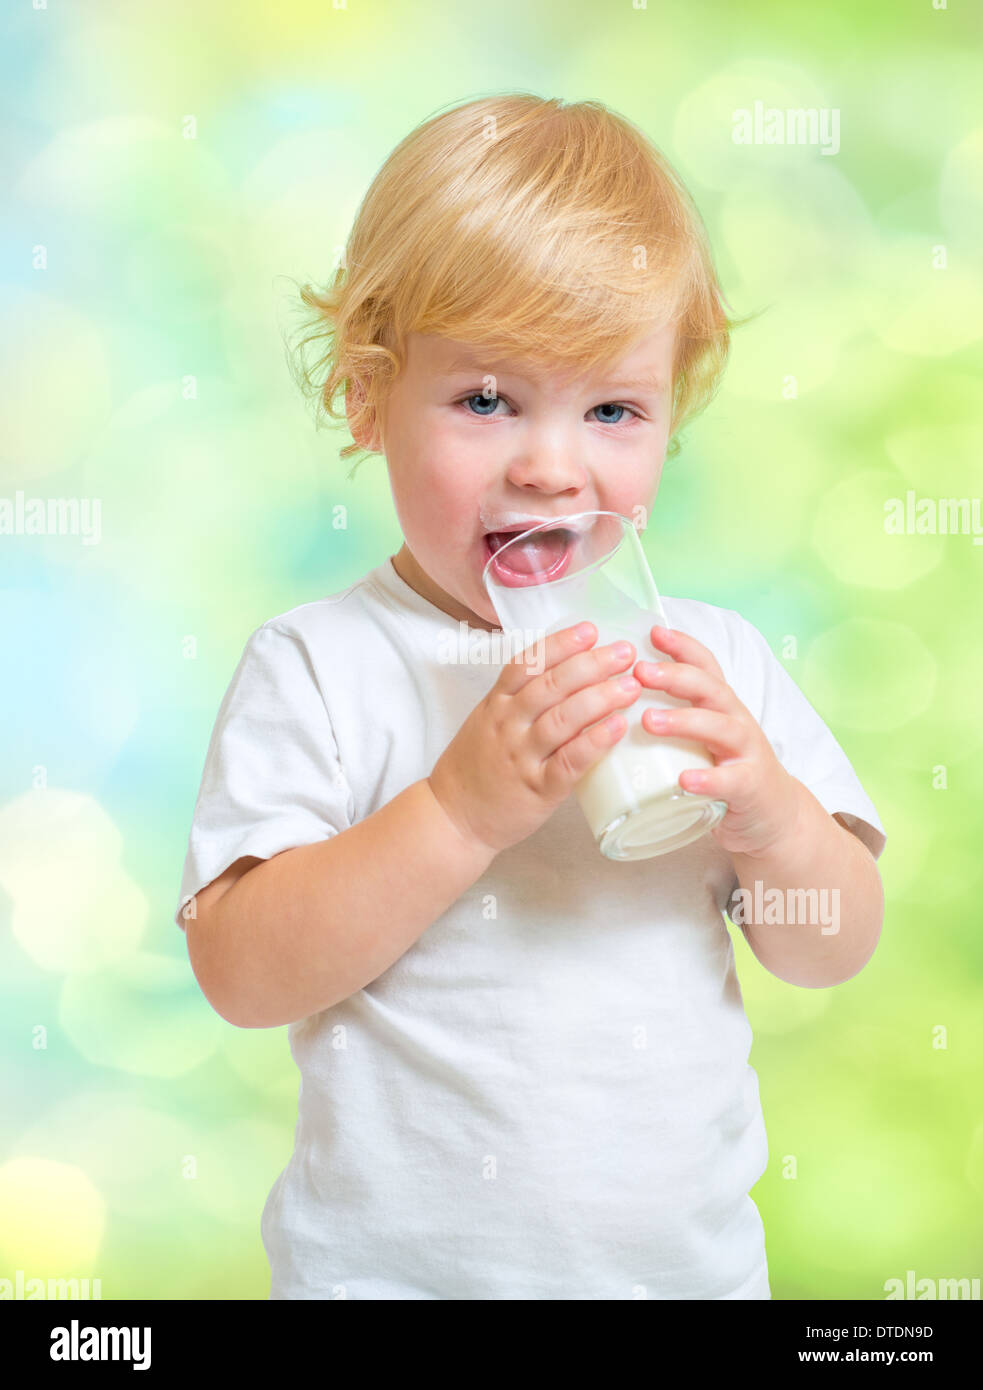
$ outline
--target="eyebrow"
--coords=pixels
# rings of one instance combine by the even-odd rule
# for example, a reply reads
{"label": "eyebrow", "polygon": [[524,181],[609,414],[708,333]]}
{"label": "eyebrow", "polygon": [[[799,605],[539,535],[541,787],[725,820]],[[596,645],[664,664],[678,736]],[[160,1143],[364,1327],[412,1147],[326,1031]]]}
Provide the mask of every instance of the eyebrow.
{"label": "eyebrow", "polygon": [[660,377],[645,375],[640,376],[620,378],[618,381],[605,383],[608,390],[625,391],[639,388],[657,390],[661,390],[664,384]]}
{"label": "eyebrow", "polygon": [[[619,392],[626,392],[637,389],[645,389],[657,392],[663,389],[664,383],[660,377],[642,374],[603,383],[598,389]],[[517,375],[518,373],[502,369],[503,364],[488,363],[482,364],[469,360],[460,359],[452,362],[445,368],[446,375],[480,372],[487,375]]]}
{"label": "eyebrow", "polygon": [[443,370],[444,374],[473,373],[477,372],[494,375],[499,373],[494,369],[498,368],[500,372],[505,364],[492,362],[486,363],[468,359],[456,359],[448,364]]}

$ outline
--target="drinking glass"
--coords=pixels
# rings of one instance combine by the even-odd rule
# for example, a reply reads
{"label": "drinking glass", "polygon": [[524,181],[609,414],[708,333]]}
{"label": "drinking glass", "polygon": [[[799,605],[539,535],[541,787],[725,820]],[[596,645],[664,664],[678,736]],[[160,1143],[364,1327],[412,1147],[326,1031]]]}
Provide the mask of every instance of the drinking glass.
{"label": "drinking glass", "polygon": [[[599,630],[595,648],[625,637],[634,644],[638,658],[654,662],[673,659],[652,647],[649,634],[652,625],[669,626],[636,528],[631,520],[613,511],[588,511],[550,519],[513,537],[495,550],[483,568],[484,584],[504,631],[537,632],[537,640],[587,619]],[[657,856],[685,846],[717,825],[727,810],[725,802],[681,789],[677,779],[683,770],[715,766],[706,749],[697,742],[651,734],[640,723],[645,707],[676,708],[689,703],[665,692],[643,688],[634,703],[623,711],[629,728],[577,784],[574,791],[602,855],[615,860],[634,860]]]}

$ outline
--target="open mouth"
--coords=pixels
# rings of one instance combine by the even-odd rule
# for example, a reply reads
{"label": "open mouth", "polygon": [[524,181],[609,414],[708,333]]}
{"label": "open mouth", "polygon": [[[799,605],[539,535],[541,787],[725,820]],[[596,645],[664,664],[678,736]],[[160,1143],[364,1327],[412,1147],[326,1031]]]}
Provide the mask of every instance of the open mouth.
{"label": "open mouth", "polygon": [[510,587],[516,587],[553,581],[566,571],[580,536],[576,530],[561,526],[538,529],[520,543],[515,538],[531,528],[522,526],[503,531],[486,533],[483,539],[484,563],[488,568],[488,573],[497,583]]}

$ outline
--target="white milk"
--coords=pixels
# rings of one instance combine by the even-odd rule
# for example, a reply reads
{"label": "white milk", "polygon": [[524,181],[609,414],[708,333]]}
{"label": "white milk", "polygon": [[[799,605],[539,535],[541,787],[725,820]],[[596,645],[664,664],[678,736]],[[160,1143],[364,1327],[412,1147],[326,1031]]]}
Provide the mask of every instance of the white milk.
{"label": "white milk", "polygon": [[[668,852],[699,837],[717,823],[727,808],[705,796],[682,791],[677,778],[686,769],[709,769],[715,764],[702,744],[648,732],[640,723],[646,707],[689,708],[690,702],[643,687],[631,705],[621,709],[628,726],[624,734],[573,789],[601,851],[613,859],[641,859]],[[636,660],[663,661],[672,659],[652,646],[649,635],[652,626],[667,624],[654,590],[655,608],[642,608],[598,566],[588,566],[557,581],[515,589],[494,588],[496,611],[507,616],[510,626],[547,635],[587,619],[597,627],[598,637],[591,651],[625,637],[635,646]]]}
{"label": "white milk", "polygon": [[[676,849],[699,837],[721,818],[720,804],[702,795],[684,792],[677,780],[686,769],[710,769],[714,764],[703,744],[649,732],[640,724],[645,708],[691,708],[690,702],[644,686],[633,703],[620,710],[629,725],[617,742],[577,784],[574,792],[598,844],[609,857],[621,859],[644,858]],[[657,662],[672,659],[652,646],[649,635],[652,625],[665,625],[664,614],[642,610],[620,593],[612,594],[614,614],[599,599],[598,575],[592,578],[589,617],[599,631],[591,651],[623,638],[635,645],[636,659]],[[549,632],[561,629],[589,614],[578,613],[576,619],[564,618],[549,625]]]}

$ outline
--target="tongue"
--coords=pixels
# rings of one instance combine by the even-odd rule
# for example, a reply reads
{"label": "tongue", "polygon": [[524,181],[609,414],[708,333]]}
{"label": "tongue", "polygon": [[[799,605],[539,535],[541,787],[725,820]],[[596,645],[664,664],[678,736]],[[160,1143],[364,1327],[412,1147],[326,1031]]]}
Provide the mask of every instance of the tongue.
{"label": "tongue", "polygon": [[563,530],[544,532],[525,541],[511,544],[503,554],[497,547],[506,544],[509,539],[508,533],[492,533],[489,539],[497,554],[497,566],[504,570],[527,575],[546,571],[561,557],[565,549],[567,537]]}

